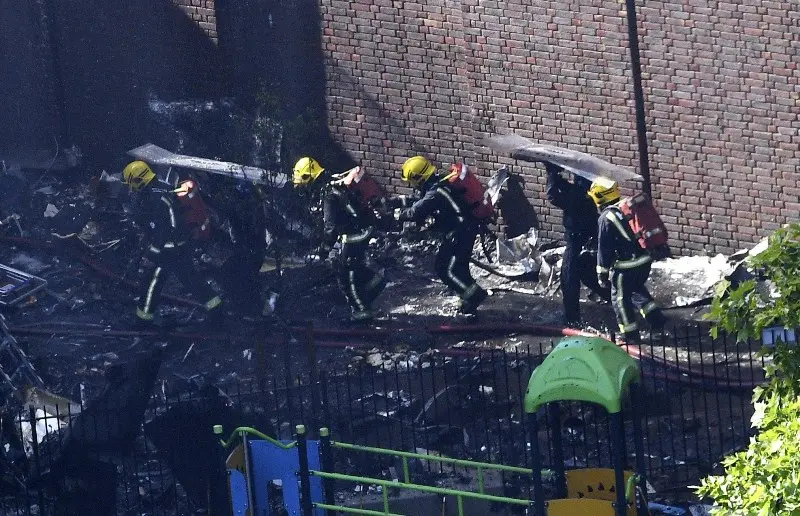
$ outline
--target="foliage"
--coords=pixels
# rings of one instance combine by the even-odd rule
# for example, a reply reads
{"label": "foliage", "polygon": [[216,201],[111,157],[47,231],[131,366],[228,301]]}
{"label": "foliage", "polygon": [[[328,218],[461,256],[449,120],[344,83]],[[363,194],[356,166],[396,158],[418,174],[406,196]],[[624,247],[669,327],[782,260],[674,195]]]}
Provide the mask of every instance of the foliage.
{"label": "foliage", "polygon": [[[768,383],[763,387],[756,388],[753,395],[754,413],[751,422],[759,431],[747,448],[724,459],[725,475],[704,478],[697,493],[715,500],[715,514],[736,515],[800,515],[800,348],[779,343],[772,353],[765,349],[763,355],[772,354],[772,361],[765,367]],[[709,318],[715,321],[712,333],[715,337],[720,329],[736,336],[739,341],[760,337],[763,329],[778,325],[793,329],[800,327],[800,224],[792,224],[777,231],[770,239],[767,249],[749,260],[751,268],[770,281],[776,292],[771,296],[753,279],[734,286],[726,281],[717,289]]]}
{"label": "foliage", "polygon": [[715,337],[719,328],[736,337],[738,341],[744,341],[750,338],[760,339],[762,330],[773,325],[780,324],[788,328],[800,328],[800,256],[800,224],[794,223],[776,231],[770,238],[768,247],[762,252],[750,258],[749,263],[752,269],[768,279],[777,291],[778,295],[771,298],[755,280],[745,281],[735,286],[726,280],[718,283],[711,311],[706,317],[716,322],[711,334]]}

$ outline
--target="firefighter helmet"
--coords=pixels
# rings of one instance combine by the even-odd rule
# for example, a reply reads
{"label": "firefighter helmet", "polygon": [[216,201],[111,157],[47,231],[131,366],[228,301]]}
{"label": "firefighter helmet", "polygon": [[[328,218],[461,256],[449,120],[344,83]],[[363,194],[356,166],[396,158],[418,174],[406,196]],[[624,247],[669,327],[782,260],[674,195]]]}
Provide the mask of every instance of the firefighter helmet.
{"label": "firefighter helmet", "polygon": [[297,161],[293,169],[293,183],[295,187],[300,186],[306,186],[311,184],[324,172],[324,168],[314,159],[310,157],[304,157]]}
{"label": "firefighter helmet", "polygon": [[422,184],[432,176],[436,170],[435,166],[427,159],[422,156],[415,156],[406,160],[402,167],[402,179],[407,182],[416,187]]}
{"label": "firefighter helmet", "polygon": [[123,169],[123,182],[133,191],[137,191],[151,182],[156,176],[147,163],[138,160],[130,163]]}
{"label": "firefighter helmet", "polygon": [[618,184],[609,178],[600,177],[595,179],[588,191],[589,195],[598,207],[604,207],[618,201],[621,196]]}

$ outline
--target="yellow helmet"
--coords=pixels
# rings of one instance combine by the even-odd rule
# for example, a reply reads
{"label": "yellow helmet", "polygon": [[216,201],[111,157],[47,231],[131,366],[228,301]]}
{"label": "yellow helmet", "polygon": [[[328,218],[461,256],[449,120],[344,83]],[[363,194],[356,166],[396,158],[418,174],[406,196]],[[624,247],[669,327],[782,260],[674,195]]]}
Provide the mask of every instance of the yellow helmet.
{"label": "yellow helmet", "polygon": [[599,177],[593,181],[589,189],[588,194],[598,207],[603,207],[618,201],[621,196],[619,188],[617,183],[609,178]]}
{"label": "yellow helmet", "polygon": [[427,159],[422,156],[414,156],[406,160],[402,167],[402,180],[407,182],[416,187],[428,180],[433,175],[436,170],[435,166]]}
{"label": "yellow helmet", "polygon": [[312,183],[323,173],[324,169],[316,160],[310,157],[304,157],[297,161],[293,169],[293,184],[296,186],[305,186]]}
{"label": "yellow helmet", "polygon": [[143,161],[133,161],[126,166],[123,171],[123,182],[133,191],[137,191],[151,182],[156,176],[148,164]]}

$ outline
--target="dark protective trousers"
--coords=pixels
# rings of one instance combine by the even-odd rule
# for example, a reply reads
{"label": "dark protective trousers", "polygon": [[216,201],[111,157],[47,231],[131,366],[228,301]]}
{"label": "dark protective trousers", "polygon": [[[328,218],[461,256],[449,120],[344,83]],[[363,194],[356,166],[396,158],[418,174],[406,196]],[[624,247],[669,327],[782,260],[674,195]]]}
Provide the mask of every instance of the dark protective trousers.
{"label": "dark protective trousers", "polygon": [[659,329],[664,326],[666,319],[660,308],[655,302],[645,285],[651,271],[651,263],[640,266],[632,269],[614,270],[611,279],[611,290],[612,304],[621,332],[626,335],[637,333],[637,309],[653,328]]}
{"label": "dark protective trousers", "polygon": [[448,234],[441,243],[435,259],[435,270],[439,278],[463,299],[476,289],[477,285],[469,270],[469,263],[477,234],[477,228],[467,227],[462,227]]}
{"label": "dark protective trousers", "polygon": [[562,260],[561,277],[561,286],[565,319],[569,322],[580,322],[580,292],[582,283],[606,301],[610,301],[610,289],[601,287],[598,281],[596,271],[596,259],[586,255],[582,256],[581,252],[589,241],[590,237],[584,234],[572,232],[567,232],[565,236],[566,246]]}
{"label": "dark protective trousers", "polygon": [[385,277],[366,266],[367,242],[343,243],[336,269],[336,275],[338,284],[346,297],[349,305],[353,312],[363,312],[369,310],[372,303],[378,296],[385,286]]}
{"label": "dark protective trousers", "polygon": [[205,304],[206,310],[212,310],[221,304],[221,300],[205,279],[198,276],[193,266],[190,245],[182,245],[181,246],[157,248],[151,245],[147,253],[147,257],[155,266],[146,273],[140,286],[139,301],[136,312],[139,319],[146,320],[152,320],[155,311],[159,304],[164,285],[172,274],[201,302]]}

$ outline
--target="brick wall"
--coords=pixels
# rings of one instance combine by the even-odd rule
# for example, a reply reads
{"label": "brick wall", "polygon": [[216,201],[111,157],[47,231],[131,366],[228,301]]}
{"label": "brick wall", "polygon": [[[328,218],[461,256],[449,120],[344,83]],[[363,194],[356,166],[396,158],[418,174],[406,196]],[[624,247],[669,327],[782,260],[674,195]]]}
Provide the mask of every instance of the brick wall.
{"label": "brick wall", "polygon": [[215,0],[172,0],[172,3],[186,13],[203,31],[210,39],[216,43],[218,41],[217,24],[215,5]]}
{"label": "brick wall", "polygon": [[220,58],[218,49],[205,32],[178,7],[160,0],[132,0],[120,1],[94,0],[78,2],[53,2],[54,46],[58,55],[58,65],[64,101],[63,109],[69,143],[75,143],[82,149],[90,168],[118,171],[129,161],[125,151],[149,141],[158,144],[154,136],[157,131],[149,105],[150,99],[169,101],[178,99],[215,98],[221,89]]}
{"label": "brick wall", "polygon": [[[430,0],[323,0],[321,7],[330,129],[340,144],[373,173],[386,175],[393,191],[403,191],[395,177],[404,158],[419,152],[442,164],[463,157],[487,174],[503,162],[523,176],[525,193],[537,212],[543,239],[560,237],[560,211],[547,205],[541,168],[496,155],[480,143],[481,137],[503,131],[594,153],[622,166],[638,167],[624,3],[607,0],[575,0],[568,3],[552,1]],[[651,0],[638,11],[654,198],[671,231],[674,246],[678,252],[730,252],[765,235],[785,221],[797,219],[800,166],[800,14],[789,2],[741,0],[733,1],[691,0],[680,2]]]}

